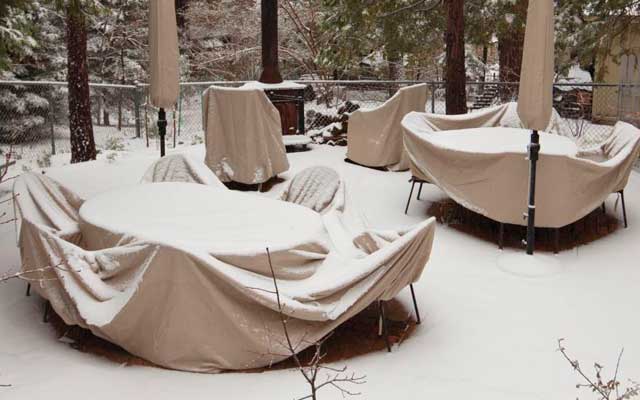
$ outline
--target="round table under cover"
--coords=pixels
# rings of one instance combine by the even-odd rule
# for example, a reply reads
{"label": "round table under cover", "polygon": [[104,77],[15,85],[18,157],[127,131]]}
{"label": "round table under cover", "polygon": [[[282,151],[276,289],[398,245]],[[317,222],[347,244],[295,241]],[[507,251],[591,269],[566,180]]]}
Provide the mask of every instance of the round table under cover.
{"label": "round table under cover", "polygon": [[[514,128],[475,128],[470,129],[430,132],[428,136],[429,142],[447,149],[463,152],[481,154],[494,154],[519,153],[526,157],[528,151],[527,147],[530,142],[530,130]],[[575,156],[579,149],[572,140],[566,137],[539,131],[541,148],[540,155],[567,156]]]}
{"label": "round table under cover", "polygon": [[125,236],[139,239],[209,251],[264,250],[266,246],[277,248],[312,240],[323,230],[322,217],[317,213],[302,206],[248,194],[197,184],[171,182],[146,184],[127,187],[107,192],[87,200],[80,209],[80,224],[86,248],[93,250],[114,247]]}

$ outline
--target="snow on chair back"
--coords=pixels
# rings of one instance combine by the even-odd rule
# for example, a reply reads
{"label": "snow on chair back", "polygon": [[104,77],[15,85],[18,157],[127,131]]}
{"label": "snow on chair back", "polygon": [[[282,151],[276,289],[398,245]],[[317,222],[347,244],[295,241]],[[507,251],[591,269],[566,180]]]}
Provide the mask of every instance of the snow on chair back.
{"label": "snow on chair back", "polygon": [[198,162],[183,154],[176,154],[164,157],[153,163],[148,169],[142,179],[142,183],[163,182],[179,182],[196,183],[214,186],[225,187],[208,167],[202,162]]}
{"label": "snow on chair back", "polygon": [[331,168],[320,166],[314,166],[306,169],[298,173],[292,180],[289,187],[282,195],[282,200],[304,206],[313,209],[314,211],[322,213],[331,206],[338,191],[341,183],[339,174]]}

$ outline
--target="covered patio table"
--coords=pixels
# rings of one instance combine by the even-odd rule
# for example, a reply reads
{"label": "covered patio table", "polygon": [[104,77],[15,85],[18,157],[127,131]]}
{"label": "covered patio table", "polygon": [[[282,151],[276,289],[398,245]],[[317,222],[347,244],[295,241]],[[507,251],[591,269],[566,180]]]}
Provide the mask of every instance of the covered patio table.
{"label": "covered patio table", "polygon": [[[477,128],[435,132],[431,132],[428,137],[429,141],[442,147],[451,150],[470,153],[489,154],[499,154],[512,153],[526,155],[530,137],[530,130],[515,128]],[[578,152],[578,147],[572,140],[566,137],[548,133],[540,132],[541,154],[563,156],[575,156]]]}
{"label": "covered patio table", "polygon": [[[351,231],[343,207],[335,207],[323,214],[296,204],[194,183],[168,182],[122,187],[84,199],[44,174],[24,174],[16,182],[21,220],[20,243],[23,266],[57,266],[37,272],[40,283],[33,289],[49,301],[53,310],[69,325],[78,325],[140,357],[161,366],[189,371],[214,372],[267,366],[291,356],[291,350],[283,346],[282,318],[287,318],[287,332],[293,342],[301,344],[294,351],[302,351],[374,302],[390,300],[407,286],[418,280],[431,253],[435,227],[433,219],[400,231]],[[278,283],[279,297],[274,291],[274,276]]]}
{"label": "covered patio table", "polygon": [[320,214],[299,205],[204,185],[176,183],[153,183],[126,187],[104,193],[86,201],[80,209],[80,226],[87,249],[96,250],[116,246],[124,235],[146,240],[208,251],[224,251],[245,250],[264,251],[267,246],[278,248],[295,245],[313,240],[323,231],[323,223]]}

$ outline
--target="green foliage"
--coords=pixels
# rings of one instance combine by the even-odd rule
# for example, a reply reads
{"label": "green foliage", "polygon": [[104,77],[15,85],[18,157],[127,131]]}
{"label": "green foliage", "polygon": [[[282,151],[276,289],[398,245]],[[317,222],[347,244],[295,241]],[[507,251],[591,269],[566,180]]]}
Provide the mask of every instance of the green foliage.
{"label": "green foliage", "polygon": [[26,0],[2,0],[0,3],[0,77],[2,71],[8,69],[11,58],[15,56],[28,54],[35,45],[35,42],[32,36],[35,28],[34,24],[30,17],[30,3]]}
{"label": "green foliage", "polygon": [[358,74],[357,68],[365,57],[380,52],[388,63],[398,63],[407,55],[412,56],[410,62],[418,64],[424,53],[431,53],[442,44],[441,30],[443,23],[443,9],[440,5],[440,1],[425,1],[423,6],[404,10],[411,5],[409,1],[397,0],[363,1],[355,0],[323,0],[324,16],[321,27],[326,31],[330,32],[331,42],[320,54],[318,64],[328,66],[347,74]]}

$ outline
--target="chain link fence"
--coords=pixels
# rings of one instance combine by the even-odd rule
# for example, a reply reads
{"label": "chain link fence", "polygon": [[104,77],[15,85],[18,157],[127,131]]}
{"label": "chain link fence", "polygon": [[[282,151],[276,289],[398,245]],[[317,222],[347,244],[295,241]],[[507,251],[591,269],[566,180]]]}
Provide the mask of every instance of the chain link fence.
{"label": "chain link fence", "polygon": [[[68,120],[68,103],[66,83],[0,81],[0,154],[12,150],[16,159],[27,160],[37,167],[43,168],[52,164],[52,157],[68,158],[70,151]],[[426,82],[427,97],[426,112],[445,113],[445,84],[441,82],[395,81],[299,81],[307,86],[305,93],[305,133],[319,143],[346,144],[346,132],[349,114],[358,108],[368,109],[380,106],[402,87]],[[554,89],[554,106],[562,118],[562,127],[566,135],[572,135],[583,147],[599,143],[608,137],[615,122],[621,120],[640,125],[640,85],[576,84],[555,84]],[[94,136],[99,151],[158,149],[157,110],[149,104],[148,85],[126,85],[90,84]],[[203,143],[201,95],[211,84],[237,88],[246,82],[182,82],[179,99],[175,107],[167,112],[168,126],[166,140],[168,148]],[[469,112],[517,100],[518,84],[497,82],[470,82],[466,85]]]}

